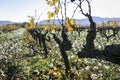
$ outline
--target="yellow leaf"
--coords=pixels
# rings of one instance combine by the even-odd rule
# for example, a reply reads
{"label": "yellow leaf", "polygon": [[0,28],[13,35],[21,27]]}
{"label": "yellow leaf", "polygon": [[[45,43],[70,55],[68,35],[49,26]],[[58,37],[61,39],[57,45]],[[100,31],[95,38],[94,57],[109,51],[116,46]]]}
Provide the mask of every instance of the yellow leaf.
{"label": "yellow leaf", "polygon": [[53,29],[52,28],[51,33],[55,33],[55,29]]}
{"label": "yellow leaf", "polygon": [[35,26],[34,23],[34,18],[31,16],[29,21],[30,27],[34,27]]}
{"label": "yellow leaf", "polygon": [[58,78],[62,78],[62,76],[60,72],[57,72],[57,76]]}
{"label": "yellow leaf", "polygon": [[69,18],[66,18],[65,24],[68,25],[69,25]]}
{"label": "yellow leaf", "polygon": [[58,14],[59,13],[60,5],[57,5],[59,6],[55,8],[55,14]]}
{"label": "yellow leaf", "polygon": [[59,61],[58,64],[59,65],[63,65],[64,63]]}
{"label": "yellow leaf", "polygon": [[56,71],[59,69],[55,67],[53,69]]}
{"label": "yellow leaf", "polygon": [[47,4],[50,6],[56,5],[55,4],[59,1],[57,0],[53,0],[51,1],[47,1]]}
{"label": "yellow leaf", "polygon": [[52,1],[48,1],[47,3],[49,6],[53,6],[54,4]]}
{"label": "yellow leaf", "polygon": [[54,62],[55,60],[55,58],[51,58],[53,59],[50,61]]}
{"label": "yellow leaf", "polygon": [[25,24],[25,28],[29,30],[30,29],[30,25],[31,24],[27,23]]}
{"label": "yellow leaf", "polygon": [[49,74],[51,74],[55,72],[53,71],[55,70],[51,69],[49,70]]}
{"label": "yellow leaf", "polygon": [[75,20],[73,19],[70,20],[70,25],[74,25],[75,24]]}
{"label": "yellow leaf", "polygon": [[48,30],[48,26],[45,26],[44,29],[47,30]]}
{"label": "yellow leaf", "polygon": [[60,0],[53,0],[54,4],[58,2]]}
{"label": "yellow leaf", "polygon": [[55,29],[54,26],[51,26],[51,33],[55,33]]}
{"label": "yellow leaf", "polygon": [[46,13],[48,14],[48,17],[49,19],[53,17],[55,15],[53,14],[55,13],[51,12]]}
{"label": "yellow leaf", "polygon": [[59,12],[59,8],[56,8],[55,10],[55,14],[58,14]]}
{"label": "yellow leaf", "polygon": [[70,25],[74,25],[75,24],[75,20],[73,19],[66,18],[66,21],[65,22],[66,26]]}
{"label": "yellow leaf", "polygon": [[69,26],[68,27],[68,32],[72,32],[74,30],[73,27]]}

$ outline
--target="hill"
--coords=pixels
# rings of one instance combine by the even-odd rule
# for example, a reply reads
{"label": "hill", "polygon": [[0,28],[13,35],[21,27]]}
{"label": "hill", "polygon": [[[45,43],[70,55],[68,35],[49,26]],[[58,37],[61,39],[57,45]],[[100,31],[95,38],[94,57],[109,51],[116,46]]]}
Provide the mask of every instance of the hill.
{"label": "hill", "polygon": [[[98,24],[103,24],[101,23],[106,22],[110,20],[120,20],[120,17],[114,18],[115,17],[111,18],[105,17],[106,18],[98,17],[93,17],[94,21]],[[85,18],[81,19],[75,19],[75,23],[78,24],[85,25],[89,25],[89,23],[88,18]],[[58,19],[53,20],[55,19],[51,19],[49,24],[53,24],[53,23],[57,25],[61,25],[60,24]],[[5,21],[0,21],[0,25],[7,24],[15,24],[17,22]],[[43,25],[46,24],[46,20],[41,20],[43,21],[41,21],[37,23]],[[62,21],[61,18],[60,21]]]}
{"label": "hill", "polygon": [[[118,18],[116,18],[112,17],[114,18],[107,18],[109,17],[104,18],[100,17],[93,17],[93,19],[96,23],[97,24],[103,24],[101,23],[106,22],[110,20],[120,20],[119,16]],[[85,19],[75,19],[75,23],[78,24],[85,25],[89,25],[89,23],[88,18],[83,18]],[[52,20],[54,19],[50,20],[50,23],[48,24],[53,24],[54,23],[58,25],[60,25],[59,21],[57,20],[59,19]],[[46,20],[42,20],[44,21],[41,21],[38,23],[43,25],[46,24]],[[60,21],[61,21],[61,20],[60,19]]]}
{"label": "hill", "polygon": [[16,22],[6,21],[0,21],[0,25],[7,24],[12,24]]}

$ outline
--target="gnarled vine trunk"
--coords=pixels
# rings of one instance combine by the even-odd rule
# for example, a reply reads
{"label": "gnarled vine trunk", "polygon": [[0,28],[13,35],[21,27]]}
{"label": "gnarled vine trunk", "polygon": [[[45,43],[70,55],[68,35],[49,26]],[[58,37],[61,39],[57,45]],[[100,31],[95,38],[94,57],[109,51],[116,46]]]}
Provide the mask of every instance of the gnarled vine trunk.
{"label": "gnarled vine trunk", "polygon": [[85,50],[94,50],[95,48],[94,44],[94,40],[96,37],[96,24],[93,20],[91,16],[87,16],[89,20],[90,24],[90,30],[88,32],[86,39],[86,45],[84,47]]}
{"label": "gnarled vine trunk", "polygon": [[[65,73],[68,74],[68,72],[70,69],[70,68],[67,52],[66,54],[66,50],[69,50],[71,48],[69,42],[68,38],[67,40],[67,36],[63,31],[62,34],[61,33],[63,40],[62,42],[55,34],[53,34],[53,38],[59,46],[59,47],[61,54],[62,57],[64,61],[65,65]],[[69,44],[66,44],[67,43]]]}

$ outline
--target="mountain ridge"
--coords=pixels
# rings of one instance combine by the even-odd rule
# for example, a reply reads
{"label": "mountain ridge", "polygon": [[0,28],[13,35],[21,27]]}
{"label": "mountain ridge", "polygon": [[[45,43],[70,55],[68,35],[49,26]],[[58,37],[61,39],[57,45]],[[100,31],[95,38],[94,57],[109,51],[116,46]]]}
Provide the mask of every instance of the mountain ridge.
{"label": "mountain ridge", "polygon": [[[120,17],[111,17],[113,18],[105,17],[99,17],[93,16],[93,20],[97,23],[95,24],[101,24],[106,22],[110,20],[120,20]],[[75,19],[75,23],[77,24],[84,25],[89,25],[90,24],[88,20],[88,18],[84,18],[82,19]],[[0,21],[0,25],[9,24],[14,24],[19,22],[6,21],[8,20],[4,21],[6,20],[2,21]],[[60,25],[59,21],[58,21],[58,19],[53,20],[55,19],[51,19],[49,23],[49,24],[53,24],[53,23],[57,25]],[[46,20],[41,20],[43,21],[39,21],[38,24],[45,25],[46,23],[47,25]],[[20,22],[20,24],[23,23],[25,22]],[[59,20],[62,21],[60,18]]]}
{"label": "mountain ridge", "polygon": [[[110,20],[120,20],[120,17],[114,17],[110,18],[106,17],[105,18],[99,17],[93,17],[93,19],[96,23],[97,24],[101,24],[106,22]],[[88,18],[85,18],[81,19],[75,19],[75,23],[77,24],[84,25],[89,25],[90,24]],[[49,23],[49,24],[53,24],[54,23],[58,25],[60,25],[59,21],[57,20],[59,19],[55,19],[55,22],[52,18]],[[43,25],[46,24],[46,20],[42,20],[44,21],[41,21],[38,23]],[[60,20],[61,22],[61,19]]]}
{"label": "mountain ridge", "polygon": [[1,20],[0,23],[0,25],[9,24],[13,24],[16,23],[11,21],[5,20]]}

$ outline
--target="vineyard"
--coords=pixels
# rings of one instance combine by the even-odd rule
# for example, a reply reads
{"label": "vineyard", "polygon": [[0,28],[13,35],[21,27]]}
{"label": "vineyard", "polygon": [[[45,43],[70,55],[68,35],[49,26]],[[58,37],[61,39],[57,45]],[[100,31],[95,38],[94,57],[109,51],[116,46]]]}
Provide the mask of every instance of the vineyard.
{"label": "vineyard", "polygon": [[[88,80],[92,79],[95,80],[99,80],[112,79],[110,80],[118,79],[120,76],[120,66],[119,68],[120,62],[120,49],[119,51],[120,43],[120,28],[118,27],[115,28],[111,27],[103,27],[97,28],[97,35],[95,41],[95,45],[96,51],[93,51],[93,54],[88,54],[84,52],[85,53],[78,54],[84,47],[86,38],[89,28],[90,27],[82,27],[76,28],[71,32],[66,29],[66,32],[68,36],[68,38],[72,45],[70,50],[67,45],[68,48],[66,52],[69,61],[70,69],[66,77],[66,73],[65,71],[66,67],[64,62],[64,58],[62,56],[59,44],[57,44],[54,38],[54,33],[61,41],[61,35],[62,31],[58,28],[53,28],[56,30],[54,31],[47,26],[43,25],[44,26],[39,26],[36,28],[28,29],[28,31],[34,39],[35,43],[31,45],[29,45],[30,54],[28,53],[24,53],[27,51],[22,51],[22,53],[15,59],[1,59],[1,75],[3,79],[7,78],[8,79],[16,79],[29,80],[33,79],[37,80],[46,79],[50,79],[55,80],[53,79],[62,80],[71,79],[78,80],[83,79]],[[1,35],[18,30],[21,27],[15,29],[13,28],[7,32],[4,32],[4,30],[1,30]],[[3,61],[5,60],[9,60],[7,64]],[[16,56],[16,53],[12,54],[11,56]],[[19,58],[22,54],[23,57]],[[47,28],[49,30],[44,30]],[[52,25],[48,25],[51,26],[52,28]]]}
{"label": "vineyard", "polygon": [[[68,0],[70,1],[64,0],[46,0],[46,5],[52,9],[48,10],[47,14],[46,23],[43,25],[38,23],[40,16],[38,17],[35,9],[35,16],[28,16],[29,19],[28,22],[12,24],[8,24],[2,25],[0,27],[0,80],[119,80],[120,78],[120,20],[109,20],[101,24],[97,24],[94,20],[91,14],[91,1],[89,0]],[[81,14],[87,18],[89,22],[89,25],[82,25],[80,21],[79,23],[81,24],[76,24],[76,20],[74,18],[76,11],[81,12]],[[71,6],[71,4],[75,5],[75,10],[70,12],[72,12],[72,13],[71,17],[67,15],[68,9],[67,11],[68,5]],[[59,25],[55,24],[55,21],[51,24],[50,23],[51,20],[57,20],[59,24]],[[87,9],[88,10],[84,11],[83,5],[85,5],[86,4]]]}

